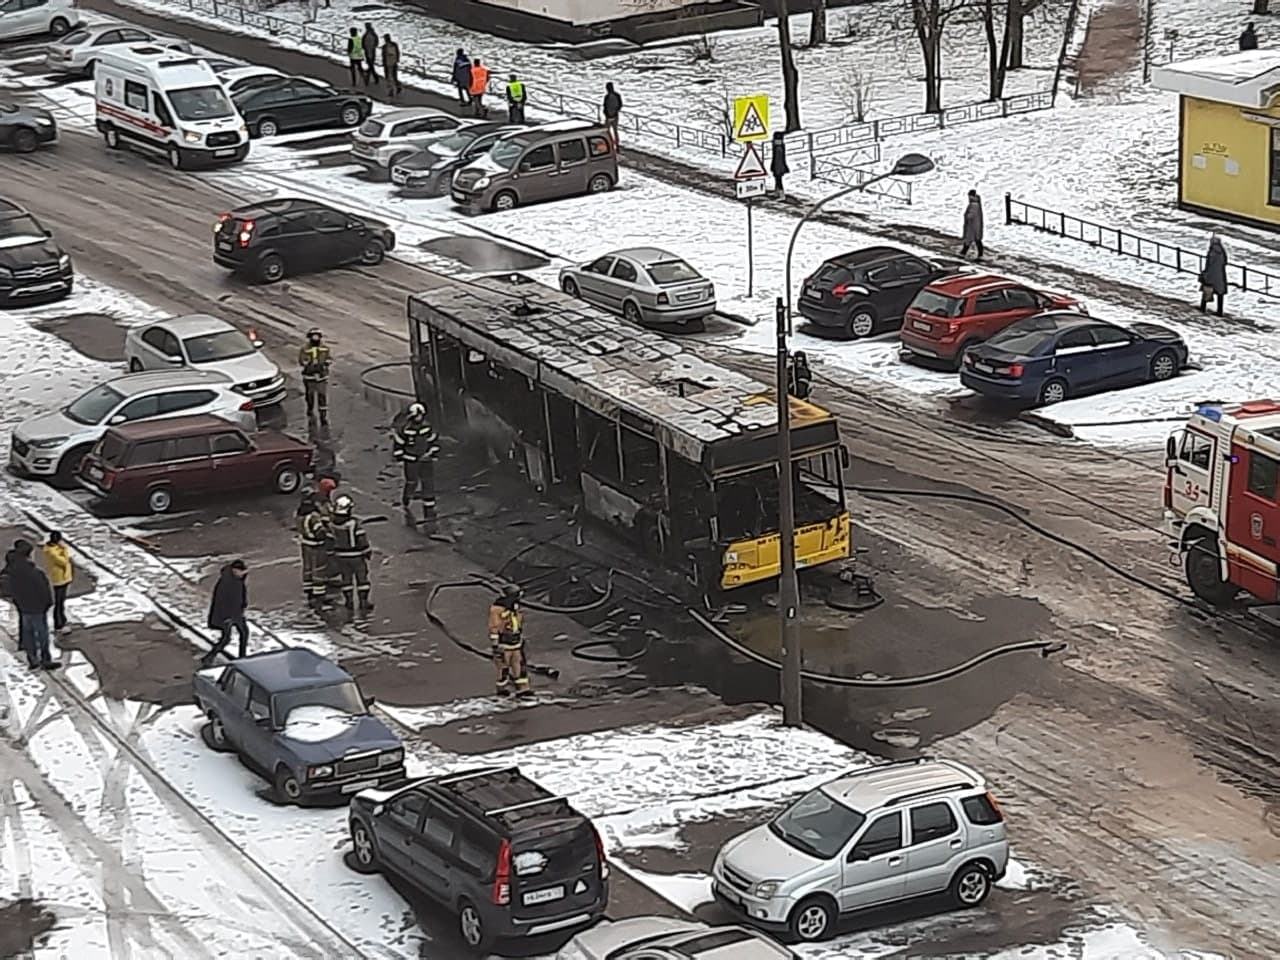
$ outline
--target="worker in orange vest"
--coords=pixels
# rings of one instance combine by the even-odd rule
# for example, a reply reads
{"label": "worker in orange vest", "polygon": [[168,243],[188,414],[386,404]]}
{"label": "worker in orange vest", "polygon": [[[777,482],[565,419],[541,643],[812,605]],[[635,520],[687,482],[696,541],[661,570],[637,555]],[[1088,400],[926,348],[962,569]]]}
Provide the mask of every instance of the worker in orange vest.
{"label": "worker in orange vest", "polygon": [[481,59],[475,58],[471,68],[471,76],[469,92],[474,114],[478,118],[483,118],[487,116],[487,109],[483,104],[483,98],[488,89],[489,77],[489,69],[481,63]]}

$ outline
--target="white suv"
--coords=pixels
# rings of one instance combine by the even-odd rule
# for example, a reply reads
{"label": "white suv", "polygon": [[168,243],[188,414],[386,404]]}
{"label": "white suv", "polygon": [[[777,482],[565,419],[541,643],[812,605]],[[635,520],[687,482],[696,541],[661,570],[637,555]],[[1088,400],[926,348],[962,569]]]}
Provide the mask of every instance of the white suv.
{"label": "white suv", "polygon": [[960,907],[976,907],[985,901],[993,884],[1006,874],[1009,852],[1003,815],[978,772],[949,760],[916,760],[855,770],[802,796],[769,822],[725,843],[713,864],[713,892],[717,900],[755,926],[786,933],[803,942],[831,938],[842,915],[916,897],[946,894]]}
{"label": "white suv", "polygon": [[67,33],[80,22],[80,16],[73,0],[0,0],[0,40],[11,40],[48,34],[59,37]]}
{"label": "white suv", "polygon": [[231,380],[220,373],[182,370],[124,375],[96,386],[60,410],[26,420],[13,429],[10,452],[10,467],[17,475],[56,479],[62,485],[72,485],[81,459],[111,426],[138,420],[209,413],[234,423],[252,435],[258,427],[253,401],[235,391]]}

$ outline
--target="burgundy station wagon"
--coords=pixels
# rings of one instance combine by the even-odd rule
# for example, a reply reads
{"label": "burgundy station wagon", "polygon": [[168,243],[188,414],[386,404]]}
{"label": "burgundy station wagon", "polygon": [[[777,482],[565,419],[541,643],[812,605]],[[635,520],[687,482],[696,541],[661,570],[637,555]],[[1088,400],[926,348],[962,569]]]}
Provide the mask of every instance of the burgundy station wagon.
{"label": "burgundy station wagon", "polygon": [[130,423],[110,428],[83,460],[77,477],[82,486],[110,505],[145,504],[151,513],[165,513],[176,499],[193,499],[237,491],[271,488],[284,495],[298,491],[304,475],[312,470],[313,450],[308,444],[281,433],[266,431],[251,435],[225,420],[209,414]]}

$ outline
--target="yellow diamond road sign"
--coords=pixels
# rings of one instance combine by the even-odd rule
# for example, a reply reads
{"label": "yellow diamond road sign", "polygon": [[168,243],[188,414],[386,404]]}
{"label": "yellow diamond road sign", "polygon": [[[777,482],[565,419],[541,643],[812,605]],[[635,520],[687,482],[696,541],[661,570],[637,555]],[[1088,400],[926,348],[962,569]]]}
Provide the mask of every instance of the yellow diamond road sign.
{"label": "yellow diamond road sign", "polygon": [[736,98],[733,103],[733,140],[740,142],[764,141],[769,138],[769,98],[764,93],[750,96]]}

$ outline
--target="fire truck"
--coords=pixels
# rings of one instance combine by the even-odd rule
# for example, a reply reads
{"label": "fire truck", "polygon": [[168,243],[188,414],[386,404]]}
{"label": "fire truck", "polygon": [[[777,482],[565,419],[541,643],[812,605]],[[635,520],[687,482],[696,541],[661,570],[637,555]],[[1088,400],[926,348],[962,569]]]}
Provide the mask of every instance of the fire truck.
{"label": "fire truck", "polygon": [[1227,606],[1243,591],[1265,604],[1280,603],[1277,579],[1280,557],[1280,401],[1260,400],[1243,403],[1203,405],[1197,408],[1183,429],[1167,441],[1164,493],[1165,528],[1182,561],[1188,583],[1197,597],[1214,606]]}

